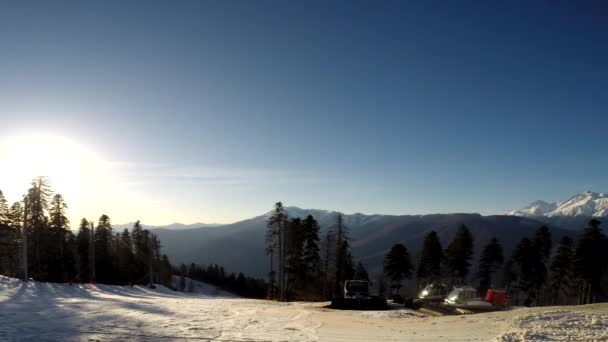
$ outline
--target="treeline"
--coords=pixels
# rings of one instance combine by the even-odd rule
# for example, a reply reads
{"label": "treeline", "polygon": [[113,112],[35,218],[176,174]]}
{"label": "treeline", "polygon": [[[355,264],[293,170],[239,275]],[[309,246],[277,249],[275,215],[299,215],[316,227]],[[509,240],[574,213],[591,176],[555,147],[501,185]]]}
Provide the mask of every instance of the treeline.
{"label": "treeline", "polygon": [[[310,215],[304,219],[298,218],[289,218],[281,202],[277,202],[267,222],[266,239],[266,252],[269,258],[269,265],[268,298],[283,300],[317,300],[330,298],[342,292],[344,281],[355,277],[356,268],[351,251],[347,228],[343,222],[341,214],[337,216],[336,223],[329,228],[324,237],[320,237],[320,228],[318,222]],[[363,268],[358,273],[367,277],[367,273]]]}
{"label": "treeline", "polygon": [[[603,233],[598,220],[592,219],[576,243],[570,237],[563,237],[557,246],[553,246],[550,230],[545,226],[539,227],[532,238],[523,238],[514,249],[509,257],[505,256],[498,237],[484,243],[476,263],[473,259],[474,247],[474,237],[465,225],[459,226],[452,241],[444,248],[436,231],[431,231],[425,236],[422,247],[416,256],[411,256],[405,245],[399,243],[394,245],[384,258],[383,275],[377,281],[381,287],[390,287],[392,293],[397,293],[407,279],[411,290],[420,289],[428,283],[441,283],[449,287],[474,284],[482,296],[489,287],[506,289],[515,305],[550,305],[591,303],[608,299],[608,238]],[[310,215],[304,219],[288,217],[282,203],[278,202],[267,221],[266,238],[266,252],[269,258],[268,297],[280,300],[321,300],[342,295],[344,281],[350,279],[369,279],[368,273],[361,263],[355,263],[351,252],[347,229],[340,214],[334,223],[321,238],[318,222]]]}
{"label": "treeline", "polygon": [[96,224],[83,218],[75,235],[70,229],[70,223],[66,216],[67,205],[60,194],[53,195],[48,180],[42,176],[32,180],[30,188],[22,201],[16,202],[9,207],[4,196],[0,190],[0,274],[16,277],[23,277],[27,274],[28,278],[40,281],[57,282],[85,282],[111,284],[135,284],[158,283],[171,286],[171,266],[167,256],[160,253],[161,247],[160,242],[156,236],[147,230],[143,229],[138,220],[131,231],[114,232],[108,215],[101,215]]}
{"label": "treeline", "polygon": [[504,257],[502,248],[497,238],[492,238],[483,248],[479,257],[477,272],[470,274],[473,251],[473,238],[467,227],[463,225],[459,228],[453,241],[444,250],[436,232],[432,231],[425,237],[416,267],[412,262],[406,247],[401,244],[395,245],[385,258],[384,271],[394,288],[399,288],[403,280],[410,279],[415,275],[419,288],[428,283],[442,283],[450,287],[455,285],[476,284],[481,296],[491,287],[504,288],[509,292],[512,303],[516,305],[559,305],[592,303],[608,299],[608,238],[603,234],[598,220],[592,219],[576,243],[569,237],[563,237],[556,247],[552,246],[552,240],[549,228],[541,225],[532,238],[523,238],[517,245],[508,259]]}
{"label": "treeline", "polygon": [[214,285],[221,289],[246,298],[265,298],[267,289],[266,282],[262,279],[258,279],[246,276],[242,273],[227,273],[222,266],[215,264],[206,266],[193,263],[188,267],[182,263],[179,269],[174,269],[174,274],[179,275],[180,278],[177,290],[184,292],[196,292],[193,283],[187,281],[186,277],[199,281]]}

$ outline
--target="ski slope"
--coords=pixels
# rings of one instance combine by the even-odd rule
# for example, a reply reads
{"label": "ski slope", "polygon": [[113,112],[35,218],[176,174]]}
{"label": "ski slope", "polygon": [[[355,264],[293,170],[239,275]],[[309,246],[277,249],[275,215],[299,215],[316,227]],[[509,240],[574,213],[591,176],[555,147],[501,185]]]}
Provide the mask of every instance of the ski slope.
{"label": "ski slope", "polygon": [[211,291],[200,290],[196,293],[179,293],[160,286],[153,290],[143,287],[133,287],[54,284],[33,282],[25,283],[15,279],[0,276],[0,341],[217,341],[541,341],[552,340],[556,341],[583,340],[608,341],[608,303],[576,307],[531,308],[474,315],[434,317],[405,309],[384,311],[337,311],[324,308],[325,303],[285,303],[237,298],[208,287]]}

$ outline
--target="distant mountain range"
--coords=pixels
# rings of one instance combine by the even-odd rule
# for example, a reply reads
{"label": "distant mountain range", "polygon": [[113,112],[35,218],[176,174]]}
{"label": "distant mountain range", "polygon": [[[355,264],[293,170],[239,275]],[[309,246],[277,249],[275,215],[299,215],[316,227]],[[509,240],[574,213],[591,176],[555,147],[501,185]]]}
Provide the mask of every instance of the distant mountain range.
{"label": "distant mountain range", "polygon": [[608,194],[586,191],[573,196],[564,201],[549,203],[542,201],[537,201],[524,208],[506,213],[506,215],[512,215],[531,218],[544,222],[548,224],[572,230],[578,230],[585,226],[588,221],[592,218],[608,218]]}
{"label": "distant mountain range", "polygon": [[[521,238],[533,236],[535,230],[544,223],[536,219],[511,215],[483,216],[476,214],[395,215],[367,215],[358,213],[350,215],[342,214],[345,225],[349,228],[354,257],[374,273],[380,272],[385,254],[396,243],[404,243],[415,259],[425,236],[431,229],[437,232],[445,248],[454,236],[457,228],[462,224],[467,224],[475,239],[475,259],[483,246],[493,237],[498,237],[507,255]],[[217,227],[208,227],[178,230],[162,228],[151,229],[160,237],[163,247],[163,251],[168,254],[173,263],[216,263],[222,265],[229,271],[239,271],[252,276],[265,277],[268,271],[268,260],[264,250],[264,239],[267,219],[270,212],[250,219]],[[287,211],[290,217],[305,217],[310,214],[320,223],[322,235],[334,223],[339,212],[314,209],[304,209],[288,206]],[[554,241],[565,235],[574,236],[573,232],[550,225]]]}
{"label": "distant mountain range", "polygon": [[[155,226],[153,225],[148,225],[142,224],[142,228],[147,229],[165,229],[178,230],[198,228],[202,228],[217,227],[223,224],[215,224],[197,223],[189,224],[175,223],[171,223],[173,224]],[[113,229],[116,230],[132,229],[135,222],[129,222],[131,223],[119,224],[113,225]]]}
{"label": "distant mountain range", "polygon": [[524,208],[508,212],[507,215],[513,215],[527,217],[546,217],[567,216],[604,217],[608,216],[608,195],[604,193],[598,193],[587,191],[573,196],[566,201],[549,203],[540,200],[535,202]]}
{"label": "distant mountain range", "polygon": [[[438,233],[444,248],[453,237],[457,228],[462,224],[468,225],[475,239],[475,259],[483,246],[493,237],[497,237],[503,246],[505,255],[509,255],[516,243],[524,237],[531,237],[536,229],[544,224],[550,227],[554,242],[566,235],[576,238],[591,217],[608,217],[608,196],[602,193],[582,192],[562,202],[550,203],[539,201],[519,210],[511,211],[503,215],[484,216],[477,214],[392,215],[344,214],[340,212],[292,207],[285,208],[290,217],[305,217],[310,214],[320,223],[322,235],[335,223],[337,215],[342,214],[344,223],[349,229],[354,256],[373,272],[380,272],[385,254],[394,243],[402,243],[407,246],[414,258],[416,258],[425,235],[433,229]],[[216,263],[222,265],[229,271],[239,271],[252,276],[265,277],[268,270],[268,260],[264,250],[264,238],[269,212],[249,219],[225,225],[197,223],[188,225],[178,223],[164,226],[144,226],[153,231],[160,237],[164,252],[168,254],[173,263]],[[119,225],[114,228],[132,228],[131,224]]]}

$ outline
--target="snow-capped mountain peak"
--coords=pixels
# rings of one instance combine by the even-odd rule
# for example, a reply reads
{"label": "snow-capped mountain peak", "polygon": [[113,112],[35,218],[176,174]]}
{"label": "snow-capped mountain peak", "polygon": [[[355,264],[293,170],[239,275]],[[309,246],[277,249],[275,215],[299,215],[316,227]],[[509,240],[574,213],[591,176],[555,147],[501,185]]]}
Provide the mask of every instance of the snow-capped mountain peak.
{"label": "snow-capped mountain peak", "polygon": [[586,191],[573,196],[565,201],[549,203],[542,201],[537,201],[524,208],[506,213],[508,215],[512,215],[528,217],[551,217],[568,216],[572,217],[577,216],[600,217],[608,216],[608,195],[605,193],[598,193],[590,191]]}

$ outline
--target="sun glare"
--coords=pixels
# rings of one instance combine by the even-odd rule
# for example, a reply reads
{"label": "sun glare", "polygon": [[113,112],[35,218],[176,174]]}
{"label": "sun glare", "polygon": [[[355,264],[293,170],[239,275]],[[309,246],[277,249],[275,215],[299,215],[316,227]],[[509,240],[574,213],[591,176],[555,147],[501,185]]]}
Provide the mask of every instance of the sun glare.
{"label": "sun glare", "polygon": [[90,187],[97,178],[96,165],[99,166],[94,155],[78,144],[63,137],[37,134],[5,138],[0,141],[0,161],[3,166],[0,170],[0,188],[8,195],[12,195],[12,200],[20,200],[14,196],[22,196],[29,187],[30,182],[34,177],[43,176],[48,178],[54,191],[61,193],[65,197],[75,199],[83,191]]}

